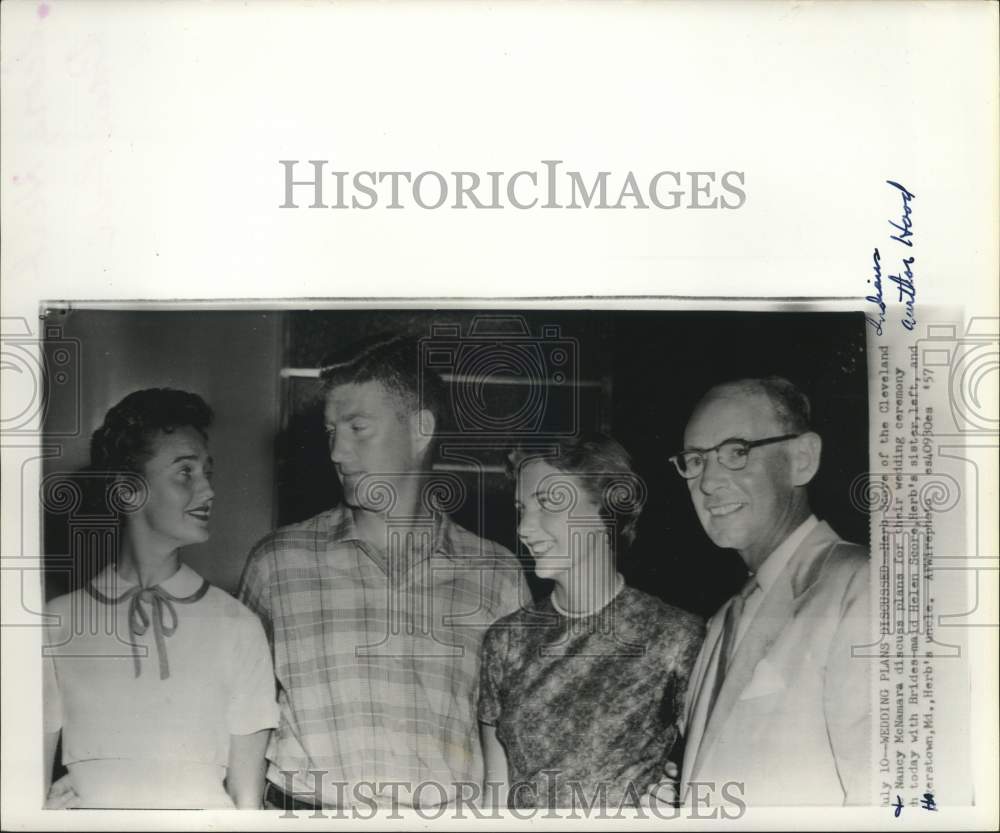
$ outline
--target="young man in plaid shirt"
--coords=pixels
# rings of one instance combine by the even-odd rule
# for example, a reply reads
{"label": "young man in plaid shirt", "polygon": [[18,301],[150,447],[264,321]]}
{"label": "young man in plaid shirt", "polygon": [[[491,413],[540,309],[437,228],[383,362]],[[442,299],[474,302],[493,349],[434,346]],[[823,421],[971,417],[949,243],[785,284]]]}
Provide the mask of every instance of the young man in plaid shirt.
{"label": "young man in plaid shirt", "polygon": [[518,561],[509,551],[460,527],[440,508],[441,495],[462,485],[430,472],[430,456],[445,397],[441,380],[418,366],[418,344],[410,339],[381,342],[323,371],[327,386],[324,415],[331,457],[343,489],[343,502],[331,510],[269,534],[250,552],[238,597],[261,617],[273,650],[281,717],[268,749],[267,804],[287,810],[320,807],[428,806],[448,803],[477,791],[484,769],[477,728],[479,649],[487,626],[531,599]]}

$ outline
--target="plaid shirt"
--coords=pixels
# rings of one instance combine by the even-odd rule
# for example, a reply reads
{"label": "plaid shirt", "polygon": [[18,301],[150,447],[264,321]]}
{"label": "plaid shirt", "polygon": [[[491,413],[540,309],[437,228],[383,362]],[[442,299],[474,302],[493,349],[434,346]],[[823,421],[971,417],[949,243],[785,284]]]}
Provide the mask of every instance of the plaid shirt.
{"label": "plaid shirt", "polygon": [[[390,526],[389,556],[379,553],[358,538],[351,510],[341,506],[267,535],[250,553],[238,597],[261,618],[272,647],[279,690],[280,726],[270,740],[268,779],[285,792],[294,792],[315,803],[316,778],[325,780],[322,802],[330,806],[357,804],[356,783],[405,782],[396,793],[401,804],[409,803],[411,790],[423,781],[434,781],[446,790],[426,788],[416,797],[422,805],[454,799],[457,781],[480,782],[484,773],[477,722],[480,647],[488,625],[531,600],[519,562],[503,547],[472,534],[443,515],[395,537]],[[380,792],[377,785],[363,793]]]}

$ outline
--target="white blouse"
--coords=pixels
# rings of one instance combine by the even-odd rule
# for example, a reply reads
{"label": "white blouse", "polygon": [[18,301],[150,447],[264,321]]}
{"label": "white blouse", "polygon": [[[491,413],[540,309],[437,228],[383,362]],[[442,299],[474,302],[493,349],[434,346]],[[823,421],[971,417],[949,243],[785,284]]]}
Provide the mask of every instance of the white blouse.
{"label": "white blouse", "polygon": [[272,661],[263,629],[257,617],[226,592],[209,585],[193,570],[185,565],[157,587],[164,591],[159,602],[148,591],[137,601],[138,588],[109,566],[86,588],[53,600],[46,608],[52,622],[47,629],[44,665],[44,731],[62,730],[62,758],[84,807],[232,807],[223,787],[231,737],[275,727],[278,719]]}

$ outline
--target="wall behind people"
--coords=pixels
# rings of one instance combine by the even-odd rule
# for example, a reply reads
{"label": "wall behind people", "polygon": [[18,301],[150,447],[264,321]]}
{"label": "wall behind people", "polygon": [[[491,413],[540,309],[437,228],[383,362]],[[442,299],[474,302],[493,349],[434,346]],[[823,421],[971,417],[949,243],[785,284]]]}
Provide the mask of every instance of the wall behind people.
{"label": "wall behind people", "polygon": [[[406,334],[418,340],[425,361],[432,361],[437,372],[481,380],[483,384],[450,385],[449,405],[441,417],[436,470],[463,480],[466,498],[450,511],[456,522],[517,552],[527,568],[527,581],[536,595],[549,592],[549,582],[534,577],[527,554],[517,541],[512,485],[505,473],[506,454],[521,440],[538,441],[538,435],[524,433],[537,416],[544,431],[610,429],[610,356],[607,321],[582,310],[295,310],[288,313],[286,353],[290,367],[315,369],[367,340]],[[277,498],[279,523],[298,522],[338,503],[342,493],[329,455],[323,424],[321,385],[314,379],[289,379],[286,420],[278,440]],[[563,380],[561,384],[506,384],[529,375]],[[492,416],[488,430],[477,430],[486,411]],[[569,385],[568,381],[586,383],[581,388]]]}
{"label": "wall behind people", "polygon": [[[184,560],[211,582],[229,591],[235,590],[248,550],[273,525],[274,439],[277,427],[282,313],[245,311],[164,311],[80,310],[50,313],[47,324],[59,329],[58,336],[73,353],[69,384],[49,384],[50,398],[46,411],[46,446],[55,447],[58,455],[45,460],[45,476],[76,472],[89,463],[89,439],[109,408],[134,390],[152,387],[172,387],[200,394],[216,412],[208,446],[215,461],[215,499],[209,543],[184,548]],[[87,519],[50,511],[45,517],[46,590],[49,597],[79,584],[94,567],[78,534],[73,545],[73,530]],[[67,571],[67,559],[71,554],[75,561],[76,576]],[[75,422],[76,432],[69,436],[55,436]]]}
{"label": "wall behind people", "polygon": [[[523,323],[528,338],[508,334],[484,341],[499,356],[497,345],[530,352],[536,344],[546,373],[562,371],[584,383],[576,409],[567,409],[555,386],[546,388],[543,411],[558,421],[572,417],[583,428],[607,429],[627,447],[647,487],[649,500],[634,548],[620,566],[631,584],[702,615],[710,615],[744,580],[745,568],[735,552],[718,550],[706,537],[693,511],[686,485],[666,459],[681,446],[687,416],[707,387],[724,379],[779,373],[800,384],[813,400],[817,428],[824,437],[823,465],[810,491],[816,512],[849,540],[867,542],[867,517],[850,504],[850,486],[867,468],[868,433],[864,319],[862,314],[716,313],[560,309],[523,311],[490,310],[489,316]],[[89,438],[109,407],[136,388],[170,386],[201,393],[217,413],[210,446],[216,461],[216,502],[210,543],[188,549],[185,558],[209,580],[234,590],[250,546],[276,525],[301,520],[338,503],[341,494],[324,436],[319,384],[312,377],[281,379],[281,367],[317,369],[326,356],[372,334],[407,332],[425,338],[438,326],[451,324],[464,339],[483,312],[464,310],[352,310],[271,312],[229,311],[136,312],[83,310],[49,317],[61,330],[59,337],[75,350],[73,384],[53,384],[48,423],[60,429],[77,421],[80,429],[72,436],[46,438],[61,454],[46,461],[46,472],[72,472],[87,464]],[[484,461],[483,476],[460,470],[469,497],[453,514],[460,523],[521,553],[534,593],[547,592],[546,582],[532,578],[529,559],[517,540],[512,487],[499,464],[516,438],[491,430],[486,437],[449,439],[446,444],[460,462]],[[45,552],[49,555],[49,595],[66,587],[56,568],[69,549],[70,518],[51,512],[46,518]],[[506,364],[473,364],[474,372],[504,376]],[[531,388],[493,385],[483,395],[509,391],[524,397]],[[551,364],[559,350],[574,360],[564,366]]]}
{"label": "wall behind people", "polygon": [[[865,360],[865,322],[862,313],[704,312],[552,309],[523,311],[498,309],[478,312],[465,310],[315,311],[289,313],[287,350],[293,366],[316,367],[324,353],[376,333],[409,333],[425,338],[439,325],[455,324],[472,356],[470,329],[475,318],[522,319],[527,337],[497,337],[494,349],[527,350],[536,343],[547,362],[551,342],[566,340],[582,387],[576,415],[560,405],[553,386],[547,388],[544,408],[580,427],[608,429],[631,453],[637,471],[647,485],[648,500],[635,545],[619,565],[628,582],[671,603],[708,617],[745,582],[746,568],[736,551],[718,549],[706,536],[693,510],[688,488],[667,459],[682,446],[685,424],[695,404],[711,385],[742,376],[784,375],[802,387],[813,402],[816,428],[824,438],[823,464],[809,492],[816,512],[846,538],[867,544],[869,519],[850,502],[851,483],[868,469],[867,370]],[[278,498],[280,522],[299,521],[338,502],[339,486],[327,453],[320,404],[307,407],[303,396],[300,410],[292,408],[278,444]],[[502,473],[490,472],[479,483],[468,477],[469,500],[453,514],[460,523],[520,553],[535,595],[549,591],[549,583],[532,577],[531,561],[517,539],[512,485]],[[496,463],[516,440],[497,431],[491,443],[499,454],[480,456]],[[475,360],[469,372],[500,377],[504,364]]]}
{"label": "wall behind people", "polygon": [[808,489],[812,510],[846,539],[868,545],[868,516],[850,500],[854,479],[868,471],[868,399],[865,351],[866,325],[862,313],[706,312],[667,312],[633,311],[614,318],[615,431],[624,439],[649,490],[649,502],[640,522],[636,546],[624,570],[637,587],[649,588],[667,601],[708,616],[745,582],[747,568],[734,550],[720,550],[707,538],[693,509],[687,483],[679,477],[667,458],[682,448],[685,425],[697,402],[711,386],[730,379],[779,375],[793,381],[811,399],[814,429],[824,438],[820,470]]}

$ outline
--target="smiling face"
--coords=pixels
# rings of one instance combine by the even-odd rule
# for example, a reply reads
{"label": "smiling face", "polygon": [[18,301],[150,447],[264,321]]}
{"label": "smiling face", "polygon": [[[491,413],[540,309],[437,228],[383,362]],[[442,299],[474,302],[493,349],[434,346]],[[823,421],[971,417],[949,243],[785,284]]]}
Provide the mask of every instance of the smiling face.
{"label": "smiling face", "polygon": [[579,479],[555,468],[540,459],[522,464],[518,473],[516,492],[516,505],[520,515],[517,534],[534,558],[536,574],[542,578],[560,578],[583,562],[604,555],[611,558],[606,530],[599,518],[600,507],[583,487]]}
{"label": "smiling face", "polygon": [[420,430],[419,420],[422,412],[408,414],[403,403],[378,381],[340,385],[328,392],[324,413],[324,418],[331,458],[343,488],[344,502],[351,508],[374,510],[369,497],[359,493],[358,485],[366,475],[373,475],[396,485],[401,490],[413,479],[405,477],[422,471],[423,458],[433,432],[433,423]]}
{"label": "smiling face", "polygon": [[206,441],[198,430],[190,426],[180,426],[170,433],[159,432],[151,443],[152,454],[142,468],[142,474],[146,481],[148,490],[146,501],[139,509],[127,515],[127,523],[130,528],[155,546],[171,550],[181,546],[204,542],[209,539],[209,522],[214,500],[214,492],[211,485],[212,461],[208,453]]}
{"label": "smiling face", "polygon": [[[704,471],[697,477],[687,481],[696,512],[707,534],[718,547],[737,549],[751,570],[755,570],[809,513],[804,487],[816,469],[809,471],[802,464],[810,462],[804,455],[810,454],[809,440],[791,441],[751,449],[744,469],[735,472],[722,466],[714,452],[707,454]],[[705,449],[713,447],[728,439],[757,440],[786,433],[769,399],[764,395],[733,389],[720,388],[713,391],[698,405],[688,424],[684,439],[684,449]]]}

